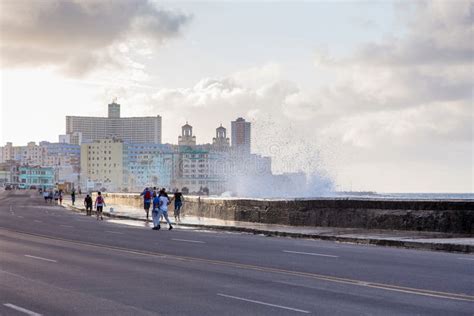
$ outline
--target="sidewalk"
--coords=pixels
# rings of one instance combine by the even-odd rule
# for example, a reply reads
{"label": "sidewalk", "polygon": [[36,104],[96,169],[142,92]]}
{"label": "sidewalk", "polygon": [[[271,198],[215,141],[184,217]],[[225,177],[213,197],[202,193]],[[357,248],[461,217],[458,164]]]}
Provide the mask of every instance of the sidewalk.
{"label": "sidewalk", "polygon": [[[457,235],[437,232],[399,231],[385,230],[372,230],[356,228],[321,227],[292,226],[234,221],[227,221],[218,219],[189,216],[182,216],[182,221],[173,225],[184,226],[218,230],[235,231],[274,236],[305,238],[374,245],[400,247],[416,249],[434,250],[456,252],[470,253],[474,252],[474,236]],[[142,221],[146,221],[145,210],[128,206],[108,205],[104,210],[104,215],[112,218]],[[71,205],[70,196],[63,201],[63,206],[76,211],[85,212],[83,205],[83,196],[76,199],[76,206]],[[171,210],[170,218],[174,223],[173,213]]]}

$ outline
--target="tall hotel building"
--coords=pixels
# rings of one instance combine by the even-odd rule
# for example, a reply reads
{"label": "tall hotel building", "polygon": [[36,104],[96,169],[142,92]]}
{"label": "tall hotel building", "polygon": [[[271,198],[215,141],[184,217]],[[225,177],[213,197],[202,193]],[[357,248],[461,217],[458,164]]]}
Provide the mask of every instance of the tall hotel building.
{"label": "tall hotel building", "polygon": [[95,140],[110,138],[117,138],[125,142],[136,143],[150,143],[161,144],[162,136],[162,119],[159,115],[151,117],[120,117],[120,105],[114,102],[108,105],[108,117],[92,117],[66,116],[66,134],[69,135],[72,143],[89,143]]}
{"label": "tall hotel building", "polygon": [[245,154],[250,154],[251,150],[251,123],[247,122],[242,118],[240,117],[235,120],[231,122],[231,145],[233,149],[240,153]]}

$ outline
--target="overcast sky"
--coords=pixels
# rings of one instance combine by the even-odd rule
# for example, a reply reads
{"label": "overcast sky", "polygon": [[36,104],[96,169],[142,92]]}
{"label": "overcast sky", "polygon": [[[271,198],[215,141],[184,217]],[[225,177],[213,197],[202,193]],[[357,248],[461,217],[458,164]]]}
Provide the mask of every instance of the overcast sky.
{"label": "overcast sky", "polygon": [[273,156],[274,172],[308,171],[327,171],[335,181],[338,189],[371,190],[382,192],[474,192],[473,155],[473,50],[474,1],[461,0],[429,1],[382,1],[244,2],[236,1],[214,2],[160,2],[141,0],[80,0],[58,1],[0,0],[0,60],[1,74],[0,146],[9,141],[21,146],[30,141],[56,141],[58,134],[65,133],[65,115],[106,116],[107,104],[115,97],[122,106],[122,116],[161,115],[163,119],[163,142],[176,143],[181,125],[189,120],[199,143],[211,142],[216,129],[221,123],[230,130],[230,121],[241,116],[252,122],[253,152]]}

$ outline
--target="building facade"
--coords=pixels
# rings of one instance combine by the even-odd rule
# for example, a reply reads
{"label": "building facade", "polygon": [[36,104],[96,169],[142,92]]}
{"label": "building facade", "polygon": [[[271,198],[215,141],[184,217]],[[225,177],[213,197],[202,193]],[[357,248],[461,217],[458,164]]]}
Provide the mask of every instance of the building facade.
{"label": "building facade", "polygon": [[49,167],[29,166],[20,166],[18,170],[19,172],[19,188],[24,189],[40,189],[38,188],[47,189],[52,189],[55,185],[55,176],[54,169]]}
{"label": "building facade", "polygon": [[66,135],[70,135],[70,140],[73,144],[79,141],[83,143],[89,143],[95,140],[110,138],[117,138],[129,143],[152,143],[161,144],[162,130],[162,121],[161,116],[151,117],[120,117],[120,105],[114,102],[108,105],[108,117],[92,117],[66,116]]}
{"label": "building facade", "polygon": [[236,152],[240,152],[243,154],[251,154],[251,123],[246,121],[241,116],[234,121],[231,122],[231,145]]}
{"label": "building facade", "polygon": [[128,174],[127,185],[128,191],[140,192],[146,187],[160,187],[171,188],[171,186],[173,175],[173,169],[174,149],[172,145],[166,144],[126,144],[125,152],[126,152],[128,164]]}
{"label": "building facade", "polygon": [[96,140],[92,143],[81,145],[81,174],[80,178],[81,188],[88,190],[92,190],[123,191],[126,186],[127,180],[127,167],[128,163],[126,159],[125,147],[123,141],[118,139],[103,139]]}

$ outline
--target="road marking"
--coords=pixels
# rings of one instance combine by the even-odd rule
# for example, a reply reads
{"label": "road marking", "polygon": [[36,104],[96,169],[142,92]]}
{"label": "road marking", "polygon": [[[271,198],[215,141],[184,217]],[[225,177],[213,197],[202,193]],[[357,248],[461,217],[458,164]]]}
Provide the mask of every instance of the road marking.
{"label": "road marking", "polygon": [[474,258],[457,258],[460,260],[469,260],[474,261]]}
{"label": "road marking", "polygon": [[192,240],[180,239],[172,239],[170,240],[179,241],[185,242],[196,243],[206,243],[203,241]]}
{"label": "road marking", "polygon": [[124,234],[121,232],[109,231],[105,231],[106,233],[119,234]]}
{"label": "road marking", "polygon": [[323,254],[315,253],[300,252],[296,251],[283,250],[283,252],[287,253],[298,254],[309,255],[316,256],[329,257],[334,258],[338,258],[339,256]]}
{"label": "road marking", "polygon": [[381,289],[389,291],[401,292],[416,295],[435,297],[445,299],[474,302],[474,296],[461,293],[455,293],[424,289],[393,285],[346,278],[314,273],[282,269],[255,265],[226,261],[175,255],[142,250],[137,250],[121,247],[97,243],[67,239],[59,237],[55,237],[39,234],[19,231],[14,229],[0,227],[0,231],[8,232],[29,237],[41,238],[47,240],[60,241],[72,244],[86,246],[95,248],[111,250],[131,254],[136,254],[158,258],[166,258],[172,260],[176,260],[218,265],[239,269],[279,274],[324,281],[359,286],[363,286]]}
{"label": "road marking", "polygon": [[29,255],[25,255],[23,256],[27,257],[40,260],[51,262],[58,262],[55,260],[49,259],[35,256]]}
{"label": "road marking", "polygon": [[24,313],[31,316],[41,316],[43,315],[32,311],[18,306],[10,303],[6,303],[2,305]]}
{"label": "road marking", "polygon": [[220,293],[217,293],[218,296],[244,301],[253,303],[258,304],[274,307],[282,309],[289,310],[302,313],[306,313],[307,314],[311,312],[309,311],[289,307],[268,303],[260,301],[243,298],[229,295],[224,294]]}
{"label": "road marking", "polygon": [[34,220],[34,222],[42,223],[42,221],[38,220]]}
{"label": "road marking", "polygon": [[73,226],[67,225],[60,225],[60,226],[69,228],[73,228]]}
{"label": "road marking", "polygon": [[16,216],[19,218],[25,218],[22,216]]}

